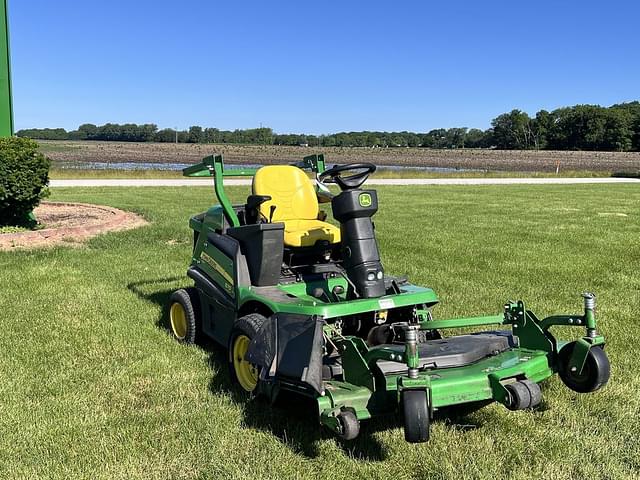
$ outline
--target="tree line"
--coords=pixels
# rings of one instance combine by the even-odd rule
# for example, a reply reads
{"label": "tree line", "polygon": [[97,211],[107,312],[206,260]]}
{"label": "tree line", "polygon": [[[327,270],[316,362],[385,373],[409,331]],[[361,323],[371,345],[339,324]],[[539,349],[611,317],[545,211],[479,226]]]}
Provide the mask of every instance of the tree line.
{"label": "tree line", "polygon": [[342,132],[328,135],[278,134],[269,128],[257,128],[232,131],[192,126],[187,130],[160,129],[154,124],[118,124],[108,123],[104,125],[83,124],[77,130],[67,131],[63,128],[25,129],[17,132],[17,136],[48,140],[83,140],[106,141],[202,143],[271,145],[293,145],[353,147],[418,147],[442,149],[464,148],[531,149],[625,151],[640,151],[640,102],[636,101],[604,107],[593,105],[578,105],[560,108],[552,111],[540,110],[532,118],[525,112],[515,109],[493,119],[489,129],[463,128],[435,129],[426,133],[361,131],[357,132]]}

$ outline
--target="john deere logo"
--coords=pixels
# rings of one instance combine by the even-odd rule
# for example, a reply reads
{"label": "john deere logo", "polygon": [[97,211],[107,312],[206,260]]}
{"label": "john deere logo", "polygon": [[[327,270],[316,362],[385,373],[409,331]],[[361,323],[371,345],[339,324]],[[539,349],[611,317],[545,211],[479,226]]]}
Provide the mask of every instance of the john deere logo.
{"label": "john deere logo", "polygon": [[359,195],[359,202],[360,206],[365,207],[370,207],[372,203],[372,199],[370,194],[368,193],[363,193]]}

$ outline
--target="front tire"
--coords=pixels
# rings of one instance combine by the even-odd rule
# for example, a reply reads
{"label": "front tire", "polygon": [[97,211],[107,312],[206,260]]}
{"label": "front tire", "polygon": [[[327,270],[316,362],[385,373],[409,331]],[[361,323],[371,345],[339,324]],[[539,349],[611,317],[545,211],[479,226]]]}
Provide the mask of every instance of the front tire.
{"label": "front tire", "polygon": [[427,442],[430,437],[430,423],[429,410],[427,400],[427,393],[423,390],[406,390],[402,392],[402,400],[404,423],[404,432],[406,441],[412,443],[420,443]]}
{"label": "front tire", "polygon": [[590,348],[581,373],[572,372],[569,366],[569,362],[576,344],[572,342],[560,350],[559,355],[559,374],[565,385],[575,392],[582,393],[588,393],[593,392],[601,388],[608,382],[610,375],[610,364],[607,355],[601,347],[597,346]]}
{"label": "front tire", "polygon": [[197,339],[200,327],[200,303],[198,291],[193,287],[185,289],[179,289],[171,294],[169,304],[169,317],[170,329],[175,339],[182,343],[189,344],[193,344]]}
{"label": "front tire", "polygon": [[236,322],[230,336],[228,349],[229,355],[228,359],[231,379],[241,387],[244,392],[251,393],[256,391],[259,380],[259,368],[246,360],[246,356],[250,343],[257,335],[266,319],[263,315],[253,313],[242,317]]}

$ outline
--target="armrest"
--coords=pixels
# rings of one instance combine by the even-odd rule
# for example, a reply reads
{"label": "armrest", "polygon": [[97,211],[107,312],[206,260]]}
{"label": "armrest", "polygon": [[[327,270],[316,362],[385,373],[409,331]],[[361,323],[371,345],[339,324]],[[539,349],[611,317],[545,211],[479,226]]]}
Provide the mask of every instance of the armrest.
{"label": "armrest", "polygon": [[272,197],[268,195],[248,195],[246,205],[248,209],[258,209],[262,203],[263,203],[272,199]]}

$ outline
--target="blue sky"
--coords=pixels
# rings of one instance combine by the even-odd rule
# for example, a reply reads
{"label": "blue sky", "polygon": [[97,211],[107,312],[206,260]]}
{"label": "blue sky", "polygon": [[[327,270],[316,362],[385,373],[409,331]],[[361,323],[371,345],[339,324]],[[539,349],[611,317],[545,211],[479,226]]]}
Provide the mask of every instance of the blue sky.
{"label": "blue sky", "polygon": [[433,2],[424,1],[370,2],[242,2],[139,0],[9,0],[15,119],[16,128],[61,126],[71,130],[82,123],[157,123],[161,128],[199,125],[228,129],[270,126],[277,132],[327,133],[354,130],[404,130],[424,132],[434,128],[461,126],[486,128],[494,116],[517,107],[528,112],[581,103],[609,104],[640,99],[640,37],[637,26],[640,13],[638,2],[535,1]]}

